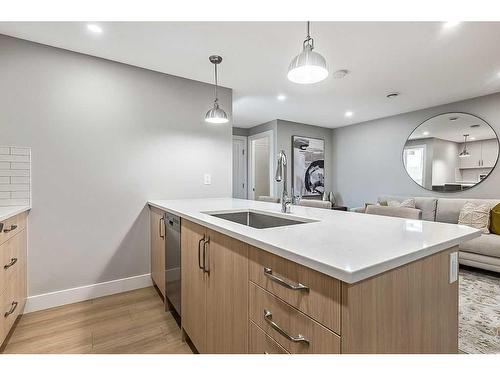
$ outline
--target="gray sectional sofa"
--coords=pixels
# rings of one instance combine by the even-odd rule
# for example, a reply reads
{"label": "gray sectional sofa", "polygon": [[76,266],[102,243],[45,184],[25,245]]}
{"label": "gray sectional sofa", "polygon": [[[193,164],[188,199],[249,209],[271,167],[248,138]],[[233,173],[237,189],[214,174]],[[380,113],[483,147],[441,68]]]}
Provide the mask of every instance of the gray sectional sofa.
{"label": "gray sectional sofa", "polygon": [[[491,271],[500,272],[500,235],[491,234],[483,234],[479,237],[463,243],[459,247],[459,263]],[[421,219],[446,223],[457,224],[461,209],[466,202],[485,203],[489,204],[493,207],[500,202],[500,199],[466,199],[426,197],[414,197],[415,201],[415,207],[421,211]],[[395,200],[401,202],[410,197],[390,196],[379,196],[378,203],[391,200]],[[352,209],[356,212],[365,212],[364,208]]]}

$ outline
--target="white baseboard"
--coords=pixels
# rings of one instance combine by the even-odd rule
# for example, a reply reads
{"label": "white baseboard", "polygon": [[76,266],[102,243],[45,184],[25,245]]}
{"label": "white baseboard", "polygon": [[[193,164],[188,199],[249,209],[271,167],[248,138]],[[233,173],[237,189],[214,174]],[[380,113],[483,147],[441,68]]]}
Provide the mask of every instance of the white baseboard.
{"label": "white baseboard", "polygon": [[146,274],[95,284],[84,286],[43,294],[28,297],[24,312],[27,313],[87,300],[100,297],[147,287],[152,285],[150,274]]}

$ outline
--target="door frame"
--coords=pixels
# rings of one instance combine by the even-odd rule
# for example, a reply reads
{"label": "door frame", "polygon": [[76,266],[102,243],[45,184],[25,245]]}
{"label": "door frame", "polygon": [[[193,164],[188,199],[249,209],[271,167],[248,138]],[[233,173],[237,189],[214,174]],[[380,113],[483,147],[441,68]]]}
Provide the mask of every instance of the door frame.
{"label": "door frame", "polygon": [[[244,180],[243,182],[245,186],[244,191],[245,189],[245,197],[242,199],[247,199],[248,197],[248,144],[248,136],[233,135],[233,145],[235,140],[243,141],[244,147],[243,149],[245,158],[243,165],[244,171]],[[232,176],[233,180],[236,176]],[[234,190],[232,193],[233,197],[234,195]],[[234,153],[233,156],[234,158]]]}
{"label": "door frame", "polygon": [[270,195],[274,196],[275,192],[274,175],[274,161],[275,149],[274,130],[269,130],[263,132],[252,135],[249,135],[247,144],[248,148],[248,158],[247,179],[248,193],[247,195],[248,199],[255,199],[253,188],[254,176],[254,157],[253,152],[252,141],[262,138],[268,138],[269,148],[269,175]]}

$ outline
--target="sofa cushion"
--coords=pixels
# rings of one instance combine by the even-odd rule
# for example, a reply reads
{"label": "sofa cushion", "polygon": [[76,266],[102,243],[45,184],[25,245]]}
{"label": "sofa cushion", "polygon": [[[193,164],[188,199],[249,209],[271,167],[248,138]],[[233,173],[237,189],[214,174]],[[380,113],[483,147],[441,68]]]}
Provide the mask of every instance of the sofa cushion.
{"label": "sofa cushion", "polygon": [[412,208],[404,207],[398,207],[375,205],[368,205],[366,208],[366,214],[371,214],[385,216],[397,217],[401,218],[414,219],[418,220],[421,219],[421,214],[422,214],[421,210]]}
{"label": "sofa cushion", "polygon": [[473,228],[479,229],[485,234],[489,234],[489,225],[491,206],[488,204],[477,204],[470,202],[466,202],[462,208],[459,214],[458,224],[465,225],[469,226]]}
{"label": "sofa cushion", "polygon": [[[394,200],[388,201],[387,204],[390,207],[398,207],[415,208],[415,199],[413,198],[408,198],[404,200],[400,202],[401,201]],[[381,202],[380,205],[383,205]]]}
{"label": "sofa cushion", "polygon": [[459,263],[465,265],[479,268],[496,272],[500,272],[500,258],[497,258],[463,251],[459,251]]}
{"label": "sofa cushion", "polygon": [[460,212],[463,206],[467,202],[471,202],[477,204],[481,204],[485,203],[489,204],[492,209],[496,204],[500,203],[500,200],[496,199],[470,199],[448,198],[439,198],[437,204],[436,221],[440,222],[457,224]]}
{"label": "sofa cushion", "polygon": [[[414,197],[415,201],[415,208],[421,210],[422,214],[421,219],[428,221],[434,221],[436,214],[436,208],[438,199],[433,197]],[[381,196],[377,199],[379,203],[383,202],[394,201],[394,200],[402,202],[409,197],[393,196]]]}
{"label": "sofa cushion", "polygon": [[462,251],[489,256],[493,257],[500,258],[500,235],[492,234],[482,234],[481,236],[468,241],[464,242],[459,245],[459,250]]}

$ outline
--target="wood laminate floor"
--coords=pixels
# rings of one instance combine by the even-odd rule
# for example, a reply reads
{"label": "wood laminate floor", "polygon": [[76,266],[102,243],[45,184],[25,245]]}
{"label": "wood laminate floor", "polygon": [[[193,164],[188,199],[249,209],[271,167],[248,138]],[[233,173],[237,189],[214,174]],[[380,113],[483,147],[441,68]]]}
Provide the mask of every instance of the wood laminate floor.
{"label": "wood laminate floor", "polygon": [[172,315],[164,311],[163,302],[154,288],[151,287],[132,291],[27,314],[22,316],[2,351],[7,354],[22,353],[108,353],[163,353],[170,354],[193,353],[188,344],[182,341],[180,329]]}

